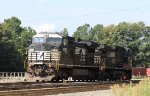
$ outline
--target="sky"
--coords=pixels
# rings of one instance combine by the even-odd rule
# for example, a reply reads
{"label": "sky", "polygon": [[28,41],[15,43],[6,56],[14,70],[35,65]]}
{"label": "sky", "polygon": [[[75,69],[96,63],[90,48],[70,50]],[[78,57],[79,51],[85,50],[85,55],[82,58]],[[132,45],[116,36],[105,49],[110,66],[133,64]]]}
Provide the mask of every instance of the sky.
{"label": "sky", "polygon": [[130,23],[142,21],[147,25],[150,25],[150,0],[0,0],[0,22],[3,22],[4,19],[10,18],[13,16],[15,16],[20,19],[22,23],[21,26],[25,27],[30,26],[38,32],[42,31],[55,32],[59,32],[66,28],[68,29],[69,35],[71,35],[76,31],[77,27],[81,26],[86,23],[90,24],[92,28],[94,25],[98,24],[102,24],[105,26],[107,26],[111,24],[117,24],[121,22],[132,22]]}

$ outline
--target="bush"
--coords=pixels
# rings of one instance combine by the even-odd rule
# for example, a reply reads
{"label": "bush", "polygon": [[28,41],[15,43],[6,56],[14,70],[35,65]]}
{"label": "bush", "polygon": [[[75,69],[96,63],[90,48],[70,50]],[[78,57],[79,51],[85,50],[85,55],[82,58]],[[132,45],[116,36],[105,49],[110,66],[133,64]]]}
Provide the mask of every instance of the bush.
{"label": "bush", "polygon": [[150,96],[150,78],[147,78],[141,81],[137,84],[133,86],[129,85],[131,84],[127,84],[125,85],[126,84],[118,85],[118,84],[111,87],[111,89],[112,89],[114,94],[116,95],[114,96]]}

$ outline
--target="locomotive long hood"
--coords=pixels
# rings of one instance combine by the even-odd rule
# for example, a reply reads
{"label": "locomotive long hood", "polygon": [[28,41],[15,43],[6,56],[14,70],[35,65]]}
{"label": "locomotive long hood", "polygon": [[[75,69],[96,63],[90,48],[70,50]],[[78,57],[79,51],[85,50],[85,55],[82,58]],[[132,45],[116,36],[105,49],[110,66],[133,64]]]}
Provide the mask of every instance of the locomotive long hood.
{"label": "locomotive long hood", "polygon": [[100,45],[99,44],[93,41],[90,41],[86,40],[84,41],[80,41],[81,44],[85,44],[89,47],[92,48],[96,48]]}

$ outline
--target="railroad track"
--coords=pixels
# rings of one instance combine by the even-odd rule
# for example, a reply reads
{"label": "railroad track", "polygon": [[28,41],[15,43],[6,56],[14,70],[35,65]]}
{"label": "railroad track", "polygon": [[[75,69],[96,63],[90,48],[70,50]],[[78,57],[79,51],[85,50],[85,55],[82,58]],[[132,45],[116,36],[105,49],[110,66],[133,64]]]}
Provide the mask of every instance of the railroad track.
{"label": "railroad track", "polygon": [[118,82],[73,82],[69,83],[24,83],[8,84],[0,84],[0,96],[33,96],[50,95],[62,93],[66,93],[79,92],[90,91],[99,90],[103,90],[110,89],[110,85],[111,86],[115,84],[118,84]]}

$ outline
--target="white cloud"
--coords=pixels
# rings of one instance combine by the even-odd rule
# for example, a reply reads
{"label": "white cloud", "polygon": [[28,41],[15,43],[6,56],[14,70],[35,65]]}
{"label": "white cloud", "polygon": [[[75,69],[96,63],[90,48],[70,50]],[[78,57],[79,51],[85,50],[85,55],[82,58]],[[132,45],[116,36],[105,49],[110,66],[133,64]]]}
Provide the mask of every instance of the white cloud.
{"label": "white cloud", "polygon": [[40,25],[36,25],[32,27],[32,28],[36,30],[37,34],[39,32],[54,32],[55,25],[53,24],[44,24]]}

